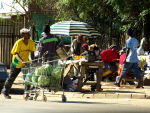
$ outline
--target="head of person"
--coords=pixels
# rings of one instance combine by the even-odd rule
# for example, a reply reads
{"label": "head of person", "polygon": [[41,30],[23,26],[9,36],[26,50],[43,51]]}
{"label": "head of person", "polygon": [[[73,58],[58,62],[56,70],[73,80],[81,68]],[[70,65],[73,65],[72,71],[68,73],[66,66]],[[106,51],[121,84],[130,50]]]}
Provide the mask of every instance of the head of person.
{"label": "head of person", "polygon": [[47,23],[43,28],[43,32],[47,34],[50,33],[50,27]]}
{"label": "head of person", "polygon": [[84,41],[83,40],[83,37],[80,33],[77,37],[77,41],[80,42]]}
{"label": "head of person", "polygon": [[89,43],[89,38],[87,36],[83,36],[83,41],[87,43]]}
{"label": "head of person", "polygon": [[121,55],[123,54],[126,53],[126,48],[125,47],[123,48],[119,51],[120,56]]}
{"label": "head of person", "polygon": [[111,45],[109,48],[113,51],[119,52],[118,51],[118,47],[115,45]]}
{"label": "head of person", "polygon": [[94,46],[93,50],[96,51],[100,50],[99,49],[99,47],[98,46]]}
{"label": "head of person", "polygon": [[127,32],[125,32],[127,37],[132,37],[134,32],[133,29],[130,28],[125,31]]}
{"label": "head of person", "polygon": [[82,45],[83,50],[87,51],[88,49],[88,44],[85,43],[83,44]]}
{"label": "head of person", "polygon": [[22,37],[25,39],[29,39],[30,37],[30,30],[26,28],[22,28],[20,31],[21,38]]}
{"label": "head of person", "polygon": [[98,46],[95,44],[93,44],[89,46],[89,50],[91,51],[95,51],[95,48]]}
{"label": "head of person", "polygon": [[95,52],[96,56],[99,56],[100,50],[98,46],[94,46],[93,51]]}

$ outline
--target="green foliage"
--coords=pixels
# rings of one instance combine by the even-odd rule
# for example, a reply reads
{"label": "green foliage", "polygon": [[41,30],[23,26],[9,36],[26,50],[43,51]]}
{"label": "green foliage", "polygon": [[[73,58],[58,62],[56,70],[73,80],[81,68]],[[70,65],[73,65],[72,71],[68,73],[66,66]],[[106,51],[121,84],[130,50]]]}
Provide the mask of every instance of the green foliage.
{"label": "green foliage", "polygon": [[[81,21],[85,22],[89,24],[102,34],[102,39],[107,40],[109,40],[111,32],[111,30],[112,30],[118,33],[121,33],[126,29],[130,27],[136,28],[138,30],[142,31],[143,23],[146,21],[145,18],[147,14],[150,14],[150,0],[56,0],[56,6],[53,6],[57,8],[57,13],[55,17],[56,22],[57,21],[70,20],[74,20]],[[34,1],[39,7],[42,7],[49,3],[50,3],[54,0],[23,0],[25,5],[29,3]],[[16,1],[20,1],[18,0],[13,0]]]}

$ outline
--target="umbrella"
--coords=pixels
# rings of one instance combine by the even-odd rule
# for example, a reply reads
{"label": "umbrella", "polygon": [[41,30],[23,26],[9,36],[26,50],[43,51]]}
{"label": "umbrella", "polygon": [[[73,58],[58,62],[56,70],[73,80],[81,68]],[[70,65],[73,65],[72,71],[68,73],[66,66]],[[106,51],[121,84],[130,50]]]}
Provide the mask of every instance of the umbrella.
{"label": "umbrella", "polygon": [[59,22],[54,24],[50,26],[51,30],[51,34],[63,35],[72,36],[78,35],[81,34],[79,35],[92,36],[99,36],[101,35],[86,23],[78,21],[61,21],[63,22]]}

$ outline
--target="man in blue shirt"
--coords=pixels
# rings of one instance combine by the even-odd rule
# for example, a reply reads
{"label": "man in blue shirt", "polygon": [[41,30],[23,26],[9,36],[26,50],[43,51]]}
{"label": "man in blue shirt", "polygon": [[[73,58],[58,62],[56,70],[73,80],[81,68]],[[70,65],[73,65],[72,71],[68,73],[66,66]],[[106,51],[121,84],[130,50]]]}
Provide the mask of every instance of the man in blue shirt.
{"label": "man in blue shirt", "polygon": [[138,41],[137,39],[133,37],[133,31],[132,29],[128,29],[126,32],[126,36],[129,38],[126,40],[126,57],[124,62],[123,69],[120,75],[120,78],[117,80],[116,81],[115,86],[116,84],[119,88],[120,87],[120,83],[123,77],[124,78],[125,78],[129,70],[132,69],[133,71],[134,76],[139,80],[138,85],[135,87],[138,88],[142,87],[141,82],[141,76],[138,65],[138,58],[137,53]]}

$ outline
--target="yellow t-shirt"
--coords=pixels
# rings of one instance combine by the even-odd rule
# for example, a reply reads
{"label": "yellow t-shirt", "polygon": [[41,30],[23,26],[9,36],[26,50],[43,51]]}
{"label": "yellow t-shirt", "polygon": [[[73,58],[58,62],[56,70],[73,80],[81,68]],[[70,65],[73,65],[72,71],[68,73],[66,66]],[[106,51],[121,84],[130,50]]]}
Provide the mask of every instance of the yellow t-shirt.
{"label": "yellow t-shirt", "polygon": [[20,60],[19,62],[15,56],[16,53],[18,53],[18,54],[24,62],[28,61],[28,59],[30,52],[34,52],[35,50],[35,42],[33,40],[29,39],[28,41],[28,45],[25,45],[23,41],[23,38],[22,38],[18,40],[17,40],[13,47],[11,51],[12,56],[13,54],[12,61],[12,65],[16,68],[20,68],[24,66],[25,65],[20,62]]}

